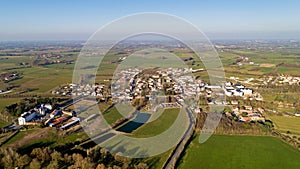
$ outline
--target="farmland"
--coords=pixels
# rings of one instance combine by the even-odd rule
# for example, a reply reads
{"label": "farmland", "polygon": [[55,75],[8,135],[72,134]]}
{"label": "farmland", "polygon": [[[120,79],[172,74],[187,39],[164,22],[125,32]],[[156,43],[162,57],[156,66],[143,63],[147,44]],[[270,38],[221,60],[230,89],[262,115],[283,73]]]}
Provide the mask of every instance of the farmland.
{"label": "farmland", "polygon": [[188,147],[178,168],[180,169],[191,168],[217,169],[221,168],[226,169],[237,168],[250,169],[255,168],[259,169],[268,168],[279,169],[284,168],[295,169],[300,167],[300,152],[296,149],[280,140],[277,138],[266,136],[245,136],[213,135],[208,141],[202,144],[198,144],[198,136],[193,139],[191,143]]}
{"label": "farmland", "polygon": [[[300,133],[300,118],[292,117],[295,113],[299,113],[299,91],[296,85],[281,87],[279,83],[263,85],[264,77],[294,76],[299,78],[299,50],[274,49],[276,50],[262,49],[256,50],[243,48],[233,49],[229,48],[223,50],[217,49],[225,70],[226,79],[236,84],[240,83],[263,95],[263,101],[238,100],[239,109],[248,104],[254,108],[260,107],[265,110],[264,116],[272,121],[276,128],[272,129],[291,136],[291,141],[295,136],[296,142]],[[180,168],[227,168],[299,168],[299,151],[278,139],[273,137],[260,136],[215,135],[204,144],[198,144],[196,136],[184,153],[182,160],[178,163]],[[6,82],[2,79],[0,83],[0,90],[13,86],[12,90],[7,93],[2,92],[0,99],[0,111],[4,110],[6,106],[18,102],[27,97],[63,97],[58,93],[54,94],[57,89],[64,88],[67,83],[72,83],[73,70],[80,48],[70,48],[66,50],[62,49],[41,51],[32,51],[20,53],[15,56],[0,56],[0,70],[2,75],[15,72],[22,74],[21,78]],[[101,94],[105,95],[106,99],[99,99],[99,109],[94,110],[102,112],[105,119],[109,124],[114,125],[121,121],[120,126],[116,125],[116,130],[128,124],[134,124],[130,121],[122,120],[124,112],[118,112],[117,106],[109,107],[115,103],[113,99],[108,97],[111,90],[109,84],[116,68],[130,66],[153,68],[158,62],[167,68],[180,63],[186,67],[195,69],[204,68],[204,71],[198,71],[193,75],[204,83],[209,82],[209,76],[202,62],[188,49],[176,48],[169,53],[174,54],[179,58],[168,60],[166,56],[161,53],[155,53],[152,58],[147,55],[129,57],[121,61],[130,51],[123,53],[117,49],[108,54],[103,60],[95,76],[95,82],[105,86],[105,90]],[[41,128],[37,127],[26,129],[23,126],[19,132],[3,146],[15,148],[23,153],[28,153],[31,148],[42,146],[48,146],[52,148],[68,145],[70,149],[76,149],[75,145],[81,141],[88,139],[87,135],[81,130],[66,134],[62,131],[57,131],[47,128]],[[140,138],[145,138],[155,136],[167,130],[180,114],[178,109],[166,109],[158,118],[145,124],[141,124],[124,135]],[[136,160],[146,162],[150,168],[161,168],[171,153],[172,149],[167,152],[154,157]],[[85,101],[77,103],[80,107],[95,108]],[[0,120],[1,127],[11,123],[11,118],[7,120]],[[239,125],[231,130],[238,130],[248,125]],[[153,117],[144,108],[142,114]],[[259,125],[249,124],[259,131]],[[243,83],[248,79],[254,79],[249,83]],[[87,72],[90,67],[83,67]],[[67,108],[73,110],[74,105]],[[236,123],[227,123],[234,126]],[[180,57],[184,62],[178,61]],[[232,76],[238,78],[232,80]],[[133,112],[129,108],[127,112]],[[83,119],[89,116],[82,116]],[[260,131],[255,134],[260,135]],[[70,97],[70,95],[63,96]]]}
{"label": "farmland", "polygon": [[288,131],[294,133],[300,134],[300,119],[299,117],[287,116],[283,116],[271,115],[269,116],[268,116],[273,122],[275,126],[275,129],[280,130],[278,131],[286,132]]}

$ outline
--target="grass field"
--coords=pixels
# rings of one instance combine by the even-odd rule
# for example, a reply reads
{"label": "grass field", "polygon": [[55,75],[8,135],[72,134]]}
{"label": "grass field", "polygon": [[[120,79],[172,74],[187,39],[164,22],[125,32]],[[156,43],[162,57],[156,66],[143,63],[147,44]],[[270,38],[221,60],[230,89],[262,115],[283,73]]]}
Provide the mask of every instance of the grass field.
{"label": "grass field", "polygon": [[36,129],[30,129],[32,130],[25,131],[21,131],[18,133],[7,142],[3,145],[9,145],[15,142],[20,140],[20,139],[25,137],[26,135],[30,135],[32,133],[36,131]]}
{"label": "grass field", "polygon": [[272,115],[267,117],[273,121],[273,122],[275,126],[275,129],[279,130],[283,132],[288,132],[286,131],[294,132],[298,134],[300,134],[300,117],[290,116],[282,116]]}
{"label": "grass field", "polygon": [[172,148],[171,150],[170,150],[166,152],[156,156],[143,159],[142,161],[147,163],[150,169],[160,169],[162,168],[164,164],[167,160],[173,150]]}
{"label": "grass field", "polygon": [[123,117],[118,111],[116,107],[113,107],[109,109],[105,112],[104,112],[103,116],[107,122],[108,124],[112,124],[118,120],[119,119]]}
{"label": "grass field", "polygon": [[76,141],[83,140],[89,137],[88,136],[84,131],[77,131],[79,132],[74,132],[68,135],[58,137],[56,141],[55,145],[63,144],[72,143]]}
{"label": "grass field", "polygon": [[5,127],[8,123],[1,120],[0,121],[0,128]]}
{"label": "grass field", "polygon": [[14,81],[12,84],[21,85],[21,87],[33,88],[37,88],[39,89],[34,92],[39,92],[41,93],[48,92],[54,88],[62,84],[68,83],[72,81],[72,75],[73,71],[72,70],[58,69],[52,68],[38,67],[34,67],[32,68],[20,69],[19,72],[23,73],[23,78],[19,80]]}
{"label": "grass field", "polygon": [[21,99],[19,98],[0,98],[0,110],[1,110],[7,106],[7,105],[15,103],[19,101]]}
{"label": "grass field", "polygon": [[268,168],[277,169],[296,169],[300,168],[300,151],[278,139],[273,137],[267,136],[233,136],[217,135],[213,135],[208,141],[202,144],[198,144],[198,137],[194,138],[188,148],[178,168],[181,169],[190,169],[194,168],[201,169],[248,169],[264,169]]}
{"label": "grass field", "polygon": [[39,146],[46,145],[50,145],[53,147],[63,144],[72,143],[76,141],[85,139],[88,137],[86,133],[82,131],[72,133],[68,135],[61,135],[53,128],[35,128],[24,131],[21,131],[11,138],[8,142],[3,145],[20,149],[25,149],[29,148],[33,145],[41,145]]}
{"label": "grass field", "polygon": [[132,133],[134,137],[148,137],[155,136],[165,131],[166,130],[173,124],[177,117],[180,109],[166,109],[164,111],[160,117],[155,120],[150,122],[143,125]]}

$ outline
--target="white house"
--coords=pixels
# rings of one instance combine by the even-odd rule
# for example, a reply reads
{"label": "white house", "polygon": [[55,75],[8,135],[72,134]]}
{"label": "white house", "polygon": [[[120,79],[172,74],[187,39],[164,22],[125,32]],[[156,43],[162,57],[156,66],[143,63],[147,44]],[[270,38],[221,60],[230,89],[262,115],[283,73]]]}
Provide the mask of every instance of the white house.
{"label": "white house", "polygon": [[232,96],[232,92],[227,90],[224,90],[226,96]]}
{"label": "white house", "polygon": [[243,91],[244,96],[252,96],[253,92],[253,90],[248,88],[241,89],[242,93]]}
{"label": "white house", "polygon": [[34,111],[28,111],[30,112],[26,112],[22,114],[21,115],[18,119],[19,125],[25,125],[27,121],[28,123],[30,121],[38,114]]}
{"label": "white house", "polygon": [[260,121],[264,122],[265,120],[265,118],[258,116],[251,116],[250,119],[251,117],[251,121]]}
{"label": "white house", "polygon": [[243,92],[241,91],[233,90],[233,94],[234,96],[238,96],[242,97],[243,96]]}
{"label": "white house", "polygon": [[246,87],[240,84],[236,84],[235,87],[239,89],[242,89]]}

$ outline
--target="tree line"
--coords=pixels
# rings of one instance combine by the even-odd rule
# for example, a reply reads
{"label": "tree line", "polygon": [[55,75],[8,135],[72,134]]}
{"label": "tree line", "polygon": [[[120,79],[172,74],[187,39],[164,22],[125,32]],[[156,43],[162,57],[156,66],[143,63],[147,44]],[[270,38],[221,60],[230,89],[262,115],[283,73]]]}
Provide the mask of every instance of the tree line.
{"label": "tree line", "polygon": [[0,168],[15,168],[17,167],[21,169],[24,168],[38,169],[42,168],[53,169],[65,168],[72,169],[122,169],[132,168],[135,169],[147,169],[149,168],[148,164],[143,162],[139,159],[130,159],[130,158],[112,154],[105,149],[98,147],[89,150],[84,154],[76,152],[72,153],[62,153],[49,147],[45,147],[41,148],[34,148],[30,154],[21,154],[11,148],[0,148],[0,155],[1,159],[0,164]]}

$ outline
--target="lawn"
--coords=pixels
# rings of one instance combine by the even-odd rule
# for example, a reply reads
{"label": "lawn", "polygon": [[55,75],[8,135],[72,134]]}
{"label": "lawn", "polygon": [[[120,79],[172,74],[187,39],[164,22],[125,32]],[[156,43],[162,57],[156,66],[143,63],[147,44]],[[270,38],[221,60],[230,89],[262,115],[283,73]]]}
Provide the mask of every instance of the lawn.
{"label": "lawn", "polygon": [[193,168],[202,169],[249,169],[264,169],[268,168],[277,169],[295,169],[300,168],[300,151],[289,145],[277,138],[268,136],[233,136],[217,135],[213,135],[208,141],[202,144],[198,144],[198,136],[193,139],[180,163],[178,168],[183,169],[189,169]]}

